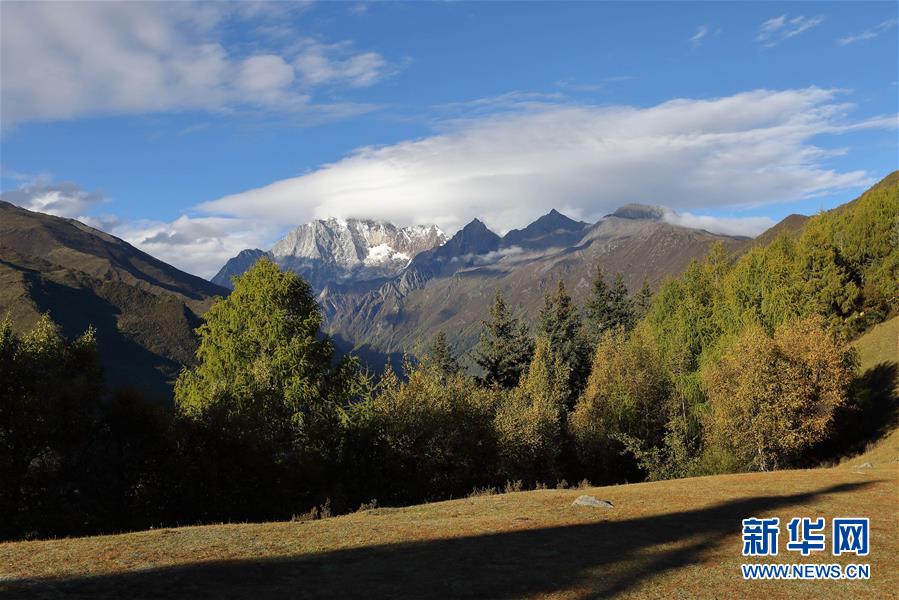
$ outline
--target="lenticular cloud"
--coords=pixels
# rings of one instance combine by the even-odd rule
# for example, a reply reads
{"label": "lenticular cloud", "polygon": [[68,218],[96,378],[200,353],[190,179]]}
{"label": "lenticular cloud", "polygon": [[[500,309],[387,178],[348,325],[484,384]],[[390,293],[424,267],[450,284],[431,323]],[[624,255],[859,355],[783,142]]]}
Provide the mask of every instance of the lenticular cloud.
{"label": "lenticular cloud", "polygon": [[[367,147],[312,172],[202,204],[199,209],[222,215],[296,223],[329,216],[383,218],[399,224],[435,223],[450,233],[476,216],[500,232],[525,225],[553,206],[576,218],[595,219],[628,202],[664,205],[675,210],[722,209],[797,200],[827,192],[869,184],[873,180],[863,171],[839,172],[822,166],[827,152],[813,143],[816,136],[865,127],[896,127],[895,117],[850,121],[851,104],[837,102],[835,91],[810,88],[781,91],[759,90],[711,100],[676,99],[651,107],[546,105],[524,111],[457,121],[447,133],[382,147]],[[747,233],[757,233],[758,219],[746,221]],[[728,233],[740,232],[740,223],[729,219]]]}

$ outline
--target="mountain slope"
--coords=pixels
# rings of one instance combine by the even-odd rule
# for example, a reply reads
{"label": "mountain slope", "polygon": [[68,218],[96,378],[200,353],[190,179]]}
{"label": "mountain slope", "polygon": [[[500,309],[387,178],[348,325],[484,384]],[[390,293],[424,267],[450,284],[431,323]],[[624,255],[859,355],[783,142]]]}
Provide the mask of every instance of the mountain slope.
{"label": "mountain slope", "polygon": [[575,221],[553,209],[549,213],[541,217],[523,229],[510,231],[503,238],[504,246],[516,246],[530,250],[543,250],[554,247],[562,248],[571,246],[581,239],[590,225],[584,222]]}
{"label": "mountain slope", "polygon": [[138,250],[126,242],[77,221],[29,211],[0,200],[0,246],[13,250],[21,255],[39,257],[57,266],[74,270],[105,280],[116,280],[154,293],[167,292],[177,295],[193,306],[199,308],[205,306],[209,297],[221,293],[221,288],[204,279],[191,275]]}
{"label": "mountain slope", "polygon": [[232,289],[231,278],[240,275],[247,271],[258,260],[264,256],[271,258],[270,253],[259,249],[246,249],[241,251],[238,255],[228,260],[224,266],[219,271],[211,280],[214,283],[225,288]]}
{"label": "mountain slope", "polygon": [[748,239],[738,248],[740,252],[746,251],[755,246],[765,246],[769,244],[785,233],[796,236],[800,235],[810,217],[799,214],[791,214],[780,221],[754,238]]}
{"label": "mountain slope", "polygon": [[201,278],[183,272],[138,250],[124,241],[72,220],[28,211],[0,201],[0,315],[10,313],[15,330],[28,330],[43,312],[48,312],[61,327],[63,334],[70,337],[78,336],[89,326],[96,327],[98,347],[108,383],[113,386],[131,385],[142,388],[156,396],[168,396],[171,382],[182,366],[191,363],[196,346],[193,330],[216,295],[224,295],[228,291]]}

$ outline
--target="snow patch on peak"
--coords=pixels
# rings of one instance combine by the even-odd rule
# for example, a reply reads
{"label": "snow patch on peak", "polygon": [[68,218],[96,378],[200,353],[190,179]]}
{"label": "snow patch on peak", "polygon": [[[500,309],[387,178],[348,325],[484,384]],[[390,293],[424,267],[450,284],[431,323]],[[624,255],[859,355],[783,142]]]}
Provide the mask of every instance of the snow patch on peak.
{"label": "snow patch on peak", "polygon": [[408,252],[398,251],[393,248],[389,243],[382,243],[368,248],[368,253],[363,261],[366,266],[382,265],[391,262],[399,262],[408,263],[412,258]]}
{"label": "snow patch on peak", "polygon": [[387,243],[383,243],[369,248],[368,253],[364,260],[364,264],[369,266],[371,265],[382,264],[390,260],[394,252],[393,248]]}

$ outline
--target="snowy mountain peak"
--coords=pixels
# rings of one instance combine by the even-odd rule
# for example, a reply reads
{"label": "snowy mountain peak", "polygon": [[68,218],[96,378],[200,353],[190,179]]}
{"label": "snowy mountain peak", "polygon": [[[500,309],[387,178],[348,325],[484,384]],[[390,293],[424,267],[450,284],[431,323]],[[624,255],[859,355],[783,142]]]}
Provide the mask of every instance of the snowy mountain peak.
{"label": "snowy mountain peak", "polygon": [[[369,219],[343,219],[332,217],[299,225],[274,245],[267,254],[282,267],[304,276],[317,289],[329,282],[372,279],[394,276],[404,269],[417,254],[445,244],[447,237],[437,226],[418,225],[407,227],[399,227],[389,222]],[[223,276],[217,278],[224,282],[238,269],[241,273],[251,266],[242,264],[222,267]]]}

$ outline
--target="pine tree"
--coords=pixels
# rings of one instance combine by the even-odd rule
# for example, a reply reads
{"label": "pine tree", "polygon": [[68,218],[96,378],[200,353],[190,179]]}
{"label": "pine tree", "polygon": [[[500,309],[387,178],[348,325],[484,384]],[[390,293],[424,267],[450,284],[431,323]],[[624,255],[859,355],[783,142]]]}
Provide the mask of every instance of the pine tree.
{"label": "pine tree", "polygon": [[569,371],[568,392],[568,405],[572,405],[582,390],[589,375],[591,346],[584,329],[578,312],[565,288],[564,283],[560,281],[555,294],[545,296],[545,303],[540,315],[540,335],[546,338],[552,350],[559,358]]}
{"label": "pine tree", "polygon": [[[593,283],[591,295],[586,307],[587,322],[590,335],[594,343],[598,342],[604,332],[621,327],[628,331],[632,328],[635,323],[645,312],[638,315],[639,308],[628,296],[628,291],[621,274],[616,273],[611,287],[606,283],[601,268],[597,268],[597,273]],[[642,299],[638,298],[638,302],[644,302],[648,310],[648,299],[651,295],[647,281],[643,281],[645,290],[641,290],[641,294],[646,294],[648,298]]]}
{"label": "pine tree", "polygon": [[434,367],[445,377],[453,376],[461,371],[461,367],[457,358],[448,344],[445,333],[441,330],[436,334],[432,343],[429,349],[428,356]]}
{"label": "pine tree", "polygon": [[604,331],[607,329],[611,314],[610,301],[610,291],[605,281],[603,272],[601,267],[597,267],[596,276],[593,281],[591,294],[586,306],[586,313],[588,328],[592,338],[594,341],[599,339]]}
{"label": "pine tree", "polygon": [[614,281],[609,293],[609,302],[610,310],[609,325],[607,328],[613,328],[622,327],[627,331],[633,328],[635,321],[635,314],[633,302],[628,296],[628,291],[621,273],[616,273]]}
{"label": "pine tree", "polygon": [[634,314],[634,320],[638,321],[644,318],[649,311],[652,300],[652,292],[648,280],[644,277],[642,285],[633,302]]}
{"label": "pine tree", "polygon": [[498,386],[505,389],[512,389],[517,385],[521,376],[530,362],[533,351],[533,342],[530,337],[527,326],[511,315],[501,292],[497,290],[490,312],[491,320],[483,322],[484,326],[475,356],[476,363],[483,369],[484,373],[479,379],[480,384],[487,386]]}

